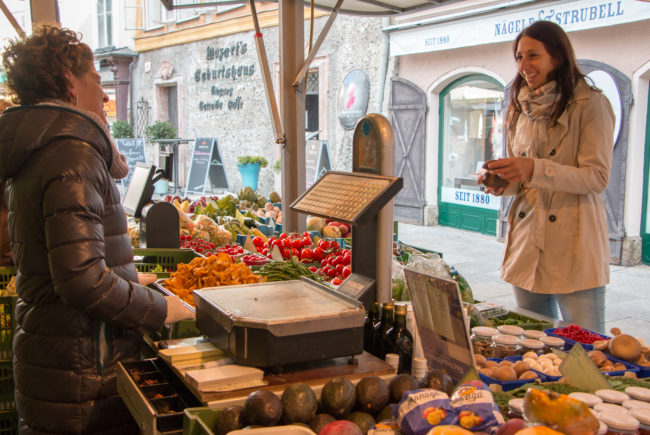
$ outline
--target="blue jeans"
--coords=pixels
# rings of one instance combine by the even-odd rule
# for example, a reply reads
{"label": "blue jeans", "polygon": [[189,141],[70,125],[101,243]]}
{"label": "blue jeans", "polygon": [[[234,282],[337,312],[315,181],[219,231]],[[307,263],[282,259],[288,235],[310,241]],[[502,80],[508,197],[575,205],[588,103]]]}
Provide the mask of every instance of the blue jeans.
{"label": "blue jeans", "polygon": [[567,294],[544,294],[534,293],[518,287],[513,286],[516,303],[520,307],[558,320],[558,305],[564,321],[571,322],[590,330],[603,333],[605,328],[605,286],[575,292]]}

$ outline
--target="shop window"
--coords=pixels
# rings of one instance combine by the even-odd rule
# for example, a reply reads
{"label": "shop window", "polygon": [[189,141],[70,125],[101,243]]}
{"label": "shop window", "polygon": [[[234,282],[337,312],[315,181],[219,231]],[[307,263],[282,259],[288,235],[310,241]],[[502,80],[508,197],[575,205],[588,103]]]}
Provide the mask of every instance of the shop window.
{"label": "shop window", "polygon": [[485,161],[502,157],[503,93],[503,86],[490,77],[482,75],[470,75],[457,80],[449,85],[440,95],[440,197],[440,223],[491,234],[496,232],[496,211],[499,207],[499,198],[483,193],[483,187],[476,182],[478,172]]}
{"label": "shop window", "polygon": [[175,20],[175,10],[168,11],[164,6],[160,0],[146,0],[146,8],[145,12],[146,22],[146,29],[151,29],[161,27],[164,23],[171,22]]}
{"label": "shop window", "polygon": [[[202,9],[196,8],[180,8],[176,10],[176,21],[178,22],[190,20],[198,17]],[[186,0],[182,3],[187,4],[196,4],[200,3],[199,0]]]}
{"label": "shop window", "polygon": [[318,138],[319,124],[319,75],[317,70],[309,71],[307,78],[307,85],[305,103],[305,114],[306,118],[305,121],[306,131],[309,133],[314,133],[316,138]]}
{"label": "shop window", "polygon": [[98,31],[98,48],[113,46],[112,29],[112,0],[97,0]]}

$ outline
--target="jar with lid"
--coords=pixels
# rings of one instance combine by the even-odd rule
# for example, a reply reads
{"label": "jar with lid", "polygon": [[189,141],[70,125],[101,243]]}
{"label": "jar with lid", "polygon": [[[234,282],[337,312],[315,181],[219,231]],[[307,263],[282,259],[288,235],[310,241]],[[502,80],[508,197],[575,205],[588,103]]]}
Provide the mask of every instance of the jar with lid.
{"label": "jar with lid", "polygon": [[562,338],[550,336],[544,336],[539,339],[545,346],[547,351],[551,351],[554,349],[559,350],[563,350],[566,342]]}
{"label": "jar with lid", "polygon": [[641,409],[645,410],[648,415],[650,415],[650,402],[642,401],[634,399],[630,399],[623,402],[622,401],[622,406],[627,409],[631,412],[634,409]]}
{"label": "jar with lid", "polygon": [[625,393],[616,390],[610,389],[599,389],[601,390],[596,390],[594,394],[601,398],[605,403],[610,403],[620,405],[625,401],[631,398]]}
{"label": "jar with lid", "polygon": [[523,414],[524,400],[523,398],[517,398],[509,400],[508,405],[507,419],[516,418],[523,418]]}
{"label": "jar with lid", "polygon": [[501,326],[497,326],[497,329],[500,334],[512,335],[518,337],[519,339],[522,335],[524,331],[521,327],[514,325],[499,325]]}
{"label": "jar with lid", "polygon": [[650,389],[642,387],[634,386],[630,386],[625,389],[625,393],[629,395],[630,397],[634,399],[643,401],[650,402]]}
{"label": "jar with lid", "polygon": [[479,354],[487,358],[492,356],[491,353],[491,349],[493,342],[493,337],[497,335],[498,333],[497,329],[491,327],[477,326],[472,329],[471,340],[474,354]]}
{"label": "jar with lid", "polygon": [[650,435],[650,414],[647,410],[640,408],[636,408],[631,410],[631,415],[639,421],[639,435]]}
{"label": "jar with lid", "polygon": [[538,330],[530,329],[525,329],[523,332],[523,337],[526,338],[534,339],[539,340],[543,337],[547,337],[547,334],[542,331]]}
{"label": "jar with lid", "polygon": [[608,430],[605,434],[609,435],[634,435],[638,434],[639,422],[636,418],[628,414],[609,411],[603,411],[598,414],[598,419],[607,426]]}
{"label": "jar with lid", "polygon": [[629,410],[625,408],[620,405],[618,405],[610,403],[600,403],[595,405],[594,405],[593,409],[598,413],[603,412],[612,412],[626,414],[630,414]]}
{"label": "jar with lid", "polygon": [[568,395],[577,400],[584,402],[588,407],[593,408],[597,405],[602,403],[602,399],[594,394],[582,392],[573,392]]}
{"label": "jar with lid", "polygon": [[520,341],[521,351],[522,355],[528,352],[533,352],[539,356],[540,355],[544,354],[545,347],[544,343],[539,340],[527,338]]}
{"label": "jar with lid", "polygon": [[505,358],[509,356],[516,356],[521,354],[521,348],[519,344],[520,342],[519,338],[512,335],[501,334],[494,336],[493,340],[492,349],[492,357],[501,359]]}

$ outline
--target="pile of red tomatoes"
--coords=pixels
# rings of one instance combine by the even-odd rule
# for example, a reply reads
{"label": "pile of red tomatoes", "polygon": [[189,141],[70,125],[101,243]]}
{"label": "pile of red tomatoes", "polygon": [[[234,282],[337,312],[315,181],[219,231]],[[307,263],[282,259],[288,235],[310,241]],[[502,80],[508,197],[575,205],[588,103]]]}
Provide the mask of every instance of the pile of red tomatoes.
{"label": "pile of red tomatoes", "polygon": [[211,255],[217,252],[214,243],[208,242],[202,239],[194,238],[190,235],[180,235],[180,248],[191,249],[205,256]]}
{"label": "pile of red tomatoes", "polygon": [[334,285],[338,285],[351,274],[351,253],[349,249],[342,249],[337,241],[320,239],[315,245],[308,232],[300,234],[294,233],[289,234],[283,233],[277,238],[271,236],[266,242],[260,237],[253,238],[253,243],[259,253],[270,258],[273,247],[277,246],[284,260],[295,257],[305,264],[309,264],[312,272],[319,274]]}

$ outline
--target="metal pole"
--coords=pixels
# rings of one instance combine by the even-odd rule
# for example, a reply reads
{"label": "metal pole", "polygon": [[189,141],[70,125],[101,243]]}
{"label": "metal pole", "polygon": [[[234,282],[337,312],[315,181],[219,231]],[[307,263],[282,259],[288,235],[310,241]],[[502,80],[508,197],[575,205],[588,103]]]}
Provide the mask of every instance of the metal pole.
{"label": "metal pole", "polygon": [[283,218],[282,223],[284,232],[299,231],[305,227],[305,223],[298,213],[290,209],[289,205],[305,190],[305,95],[298,93],[293,84],[295,78],[304,61],[304,8],[302,0],[279,0],[279,8],[280,22],[279,28],[280,38],[280,103],[282,122],[284,128],[286,143],[282,151],[282,208]]}

